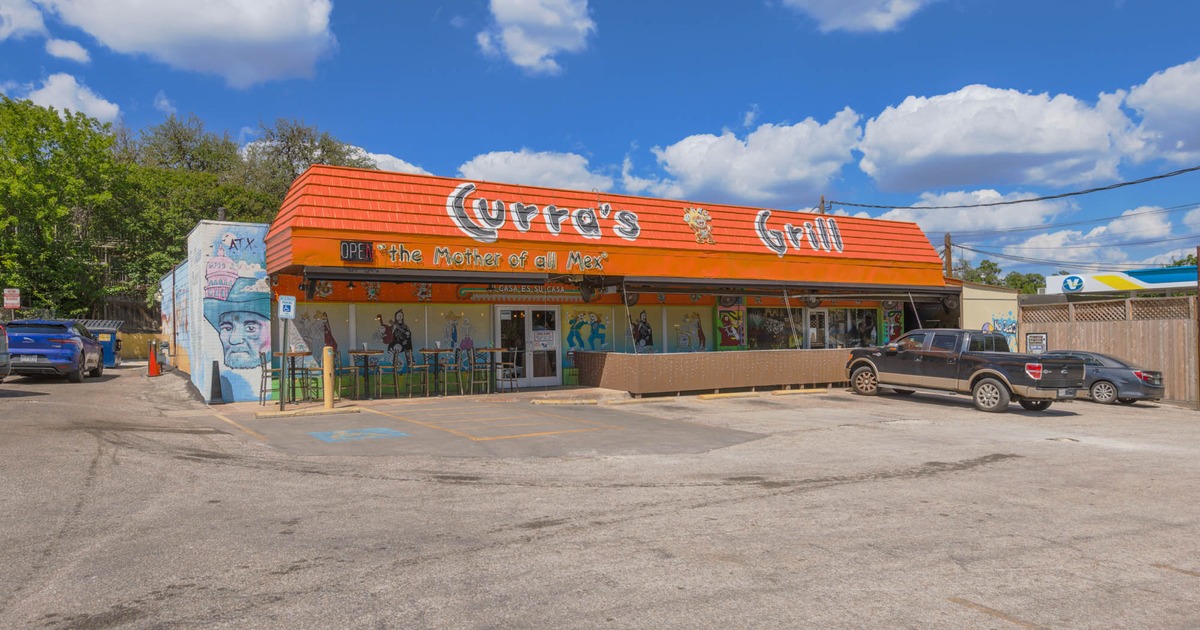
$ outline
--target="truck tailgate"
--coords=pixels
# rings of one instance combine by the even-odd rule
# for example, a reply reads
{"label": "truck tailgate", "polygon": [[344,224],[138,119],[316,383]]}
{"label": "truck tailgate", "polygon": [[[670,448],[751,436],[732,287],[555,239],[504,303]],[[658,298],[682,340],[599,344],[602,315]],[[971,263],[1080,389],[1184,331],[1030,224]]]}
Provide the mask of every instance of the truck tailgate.
{"label": "truck tailgate", "polygon": [[1037,384],[1038,388],[1050,389],[1073,388],[1081,388],[1084,380],[1084,367],[1081,361],[1075,359],[1047,357],[1042,357],[1039,361],[1042,366],[1042,374]]}

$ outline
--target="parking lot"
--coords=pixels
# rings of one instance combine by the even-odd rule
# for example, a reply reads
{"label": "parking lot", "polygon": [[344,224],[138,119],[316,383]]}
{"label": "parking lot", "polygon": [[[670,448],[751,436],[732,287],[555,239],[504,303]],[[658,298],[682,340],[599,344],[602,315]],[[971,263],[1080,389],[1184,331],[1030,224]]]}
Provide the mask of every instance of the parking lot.
{"label": "parking lot", "polygon": [[[131,365],[80,384],[19,378],[0,383],[0,499],[6,570],[0,573],[0,627],[165,627],[649,627],[1190,628],[1200,623],[1200,505],[1200,413],[1166,405],[1104,406],[1082,401],[1035,412],[979,413],[966,397],[857,397],[844,391],[713,399],[684,397],[617,405],[534,405],[541,394],[366,403],[354,414],[259,418],[253,405],[203,406],[175,373],[152,379]],[[554,395],[581,400],[598,396],[577,390]]]}

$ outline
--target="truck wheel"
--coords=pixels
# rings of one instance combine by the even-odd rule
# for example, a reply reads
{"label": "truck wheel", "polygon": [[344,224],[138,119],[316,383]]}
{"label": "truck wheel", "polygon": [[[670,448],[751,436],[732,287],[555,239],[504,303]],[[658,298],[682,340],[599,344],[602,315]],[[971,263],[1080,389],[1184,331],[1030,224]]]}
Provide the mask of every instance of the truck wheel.
{"label": "truck wheel", "polygon": [[1032,411],[1042,411],[1050,407],[1052,401],[1046,400],[1033,400],[1023,399],[1018,402],[1024,409]]}
{"label": "truck wheel", "polygon": [[1010,401],[1010,395],[1006,387],[996,379],[990,378],[984,378],[977,382],[972,390],[974,403],[977,409],[986,412],[998,412],[1006,410]]}
{"label": "truck wheel", "polygon": [[867,366],[862,366],[853,371],[851,378],[852,389],[858,394],[868,396],[875,396],[878,392],[878,383],[876,375],[873,369]]}
{"label": "truck wheel", "polygon": [[1090,395],[1094,402],[1105,404],[1112,404],[1117,401],[1117,391],[1113,383],[1106,381],[1096,381],[1090,389]]}
{"label": "truck wheel", "polygon": [[88,376],[95,378],[101,377],[103,373],[104,366],[102,362],[99,362],[96,367],[88,372]]}

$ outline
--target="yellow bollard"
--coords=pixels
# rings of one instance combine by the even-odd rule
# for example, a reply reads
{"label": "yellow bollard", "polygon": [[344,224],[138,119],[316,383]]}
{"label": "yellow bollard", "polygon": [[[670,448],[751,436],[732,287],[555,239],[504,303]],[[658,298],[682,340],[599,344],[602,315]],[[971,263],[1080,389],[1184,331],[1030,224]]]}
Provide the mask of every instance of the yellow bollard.
{"label": "yellow bollard", "polygon": [[332,409],[334,406],[333,402],[334,384],[334,349],[328,345],[323,348],[323,371],[324,393],[324,409]]}

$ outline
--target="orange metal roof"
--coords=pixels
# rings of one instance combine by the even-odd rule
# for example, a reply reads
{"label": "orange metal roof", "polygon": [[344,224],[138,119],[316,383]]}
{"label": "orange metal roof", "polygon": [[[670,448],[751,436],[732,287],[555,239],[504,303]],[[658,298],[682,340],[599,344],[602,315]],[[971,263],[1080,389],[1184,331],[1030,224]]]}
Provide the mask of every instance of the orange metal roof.
{"label": "orange metal roof", "polygon": [[[320,165],[309,168],[293,184],[266,238],[268,272],[295,271],[300,267],[353,267],[446,270],[486,273],[539,271],[557,275],[646,276],[687,278],[944,287],[941,260],[917,224],[736,206],[524,186]],[[340,241],[368,241],[374,250],[371,262],[342,262]]]}

